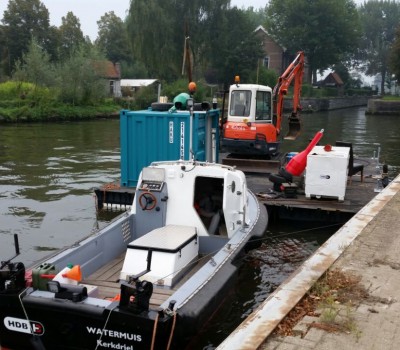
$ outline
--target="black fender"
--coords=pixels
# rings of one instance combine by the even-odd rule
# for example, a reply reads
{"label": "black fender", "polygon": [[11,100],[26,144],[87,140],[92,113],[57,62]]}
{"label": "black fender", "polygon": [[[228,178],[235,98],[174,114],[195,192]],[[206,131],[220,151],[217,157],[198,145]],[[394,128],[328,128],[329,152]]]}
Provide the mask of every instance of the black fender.
{"label": "black fender", "polygon": [[152,110],[155,111],[167,111],[172,107],[175,105],[172,103],[167,103],[153,102],[151,105]]}

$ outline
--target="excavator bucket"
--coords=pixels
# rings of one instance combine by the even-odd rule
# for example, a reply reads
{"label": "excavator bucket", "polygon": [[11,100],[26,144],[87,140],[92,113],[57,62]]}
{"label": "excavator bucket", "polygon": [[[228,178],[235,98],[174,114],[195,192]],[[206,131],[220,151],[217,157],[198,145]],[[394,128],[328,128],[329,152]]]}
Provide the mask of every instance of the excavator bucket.
{"label": "excavator bucket", "polygon": [[288,132],[284,138],[286,140],[295,140],[299,135],[301,131],[301,122],[297,115],[296,114],[292,114],[289,118],[289,127]]}

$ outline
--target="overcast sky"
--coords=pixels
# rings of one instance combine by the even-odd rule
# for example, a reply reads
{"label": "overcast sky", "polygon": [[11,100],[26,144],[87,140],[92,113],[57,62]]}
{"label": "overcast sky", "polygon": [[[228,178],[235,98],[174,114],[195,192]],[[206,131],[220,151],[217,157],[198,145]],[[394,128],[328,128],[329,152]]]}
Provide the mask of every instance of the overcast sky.
{"label": "overcast sky", "polygon": [[[108,12],[113,11],[119,17],[124,19],[131,0],[48,0],[40,0],[50,12],[50,25],[61,26],[61,17],[66,16],[67,12],[72,11],[76,17],[78,17],[80,21],[82,31],[84,35],[89,35],[92,41],[96,39],[98,30],[97,23],[101,16]],[[252,6],[257,9],[266,5],[267,0],[231,0],[231,6],[238,6],[239,8]],[[8,0],[0,0],[0,18],[2,19],[4,11],[7,8]],[[362,3],[364,0],[356,0],[355,3]]]}
{"label": "overcast sky", "polygon": [[[61,18],[67,14],[67,12],[72,11],[75,16],[79,18],[83,35],[89,35],[92,41],[96,39],[98,30],[97,23],[101,16],[108,12],[113,11],[120,18],[124,19],[131,0],[49,0],[41,0],[41,1],[49,11],[51,24],[57,26],[57,27],[61,25]],[[245,4],[245,6],[254,6],[255,8],[264,7],[266,3],[266,0],[231,0],[231,5],[241,7]],[[7,10],[8,0],[0,0],[0,17],[2,20],[4,10]]]}

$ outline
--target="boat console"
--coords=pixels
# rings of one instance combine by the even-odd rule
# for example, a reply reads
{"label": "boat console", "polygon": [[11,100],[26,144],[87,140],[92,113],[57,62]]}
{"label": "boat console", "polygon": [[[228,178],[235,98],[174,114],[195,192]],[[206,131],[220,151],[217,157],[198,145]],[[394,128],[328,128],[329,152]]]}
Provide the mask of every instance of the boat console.
{"label": "boat console", "polygon": [[147,167],[143,169],[142,174],[142,180],[140,184],[139,185],[139,190],[148,191],[148,190],[160,192],[162,189],[164,183],[165,175],[165,169],[159,168],[155,168]]}
{"label": "boat console", "polygon": [[165,181],[165,169],[148,167],[143,169],[141,181],[140,181],[136,191],[135,198],[137,211],[136,213],[138,220],[136,220],[136,231],[138,238],[154,229],[161,227],[165,225],[167,205],[168,195],[167,185]]}
{"label": "boat console", "polygon": [[164,169],[160,168],[152,168],[148,167],[143,169],[142,176],[142,180],[138,188],[141,191],[154,191],[159,192],[162,190],[164,183],[165,173]]}

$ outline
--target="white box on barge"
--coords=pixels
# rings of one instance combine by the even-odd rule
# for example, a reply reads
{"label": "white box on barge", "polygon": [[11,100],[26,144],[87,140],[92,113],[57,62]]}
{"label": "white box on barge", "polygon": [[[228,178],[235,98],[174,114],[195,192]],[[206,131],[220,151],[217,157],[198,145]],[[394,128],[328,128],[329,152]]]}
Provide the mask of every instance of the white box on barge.
{"label": "white box on barge", "polygon": [[347,181],[350,147],[331,147],[331,151],[326,151],[323,146],[315,146],[307,157],[307,162],[305,180],[305,194],[307,198],[311,198],[311,196],[322,197],[331,197],[338,198],[338,200],[343,201],[345,196]]}

